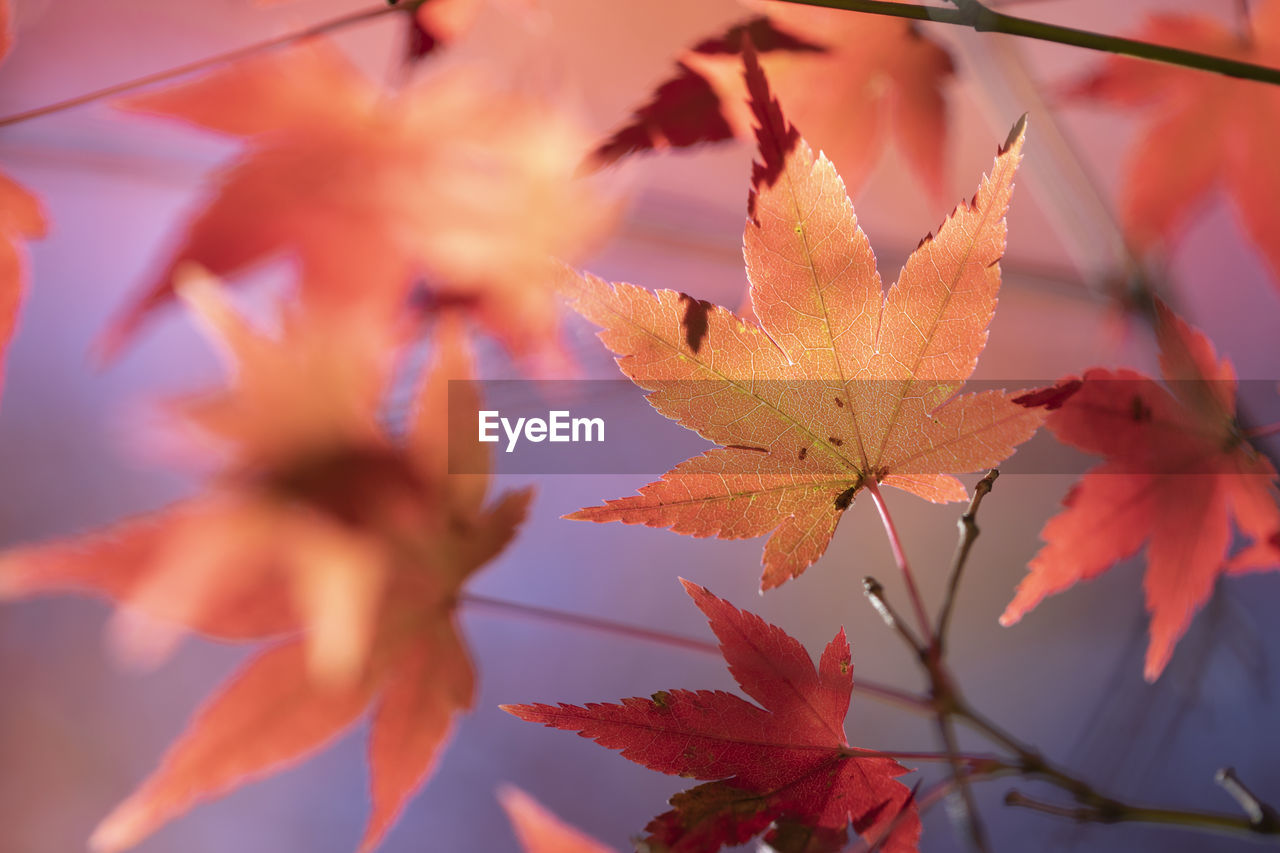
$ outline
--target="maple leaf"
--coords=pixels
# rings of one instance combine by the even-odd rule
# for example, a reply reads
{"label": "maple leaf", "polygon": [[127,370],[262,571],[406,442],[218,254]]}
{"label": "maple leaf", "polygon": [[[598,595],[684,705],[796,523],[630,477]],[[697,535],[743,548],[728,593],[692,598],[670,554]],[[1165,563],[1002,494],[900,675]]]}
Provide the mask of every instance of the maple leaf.
{"label": "maple leaf", "polygon": [[506,811],[525,853],[614,853],[611,849],[561,821],[525,792],[512,786],[504,786],[499,793],[501,804]]}
{"label": "maple leaf", "polygon": [[572,180],[584,139],[572,124],[535,99],[489,91],[467,76],[442,76],[394,95],[371,84],[327,41],[311,41],[284,52],[241,61],[197,79],[118,102],[125,110],[175,119],[247,141],[243,153],[218,176],[202,209],[192,218],[161,271],[106,338],[106,351],[115,350],[153,309],[172,298],[174,273],[184,262],[197,262],[219,276],[234,276],[262,262],[289,255],[297,260],[302,299],[337,312],[364,310],[384,315],[401,307],[416,282],[424,283],[438,304],[465,306],[516,354],[558,358],[558,318],[549,285],[554,275],[550,256],[573,256],[595,241],[612,222],[611,211],[585,183]]}
{"label": "maple leaf", "polygon": [[11,22],[12,14],[8,0],[0,0],[0,58],[4,57],[12,47],[13,39],[12,26]]}
{"label": "maple leaf", "polygon": [[570,514],[569,519],[639,523],[697,536],[746,539],[774,531],[764,550],[764,589],[798,575],[821,556],[854,495],[872,479],[935,501],[964,500],[966,490],[952,474],[995,466],[1035,432],[1044,414],[1020,407],[1003,391],[954,396],[976,365],[996,303],[1006,231],[1004,217],[1023,143],[1024,123],[1018,123],[971,203],[962,205],[909,257],[897,283],[884,295],[872,251],[832,163],[813,152],[771,99],[763,73],[749,52],[747,79],[759,128],[760,160],[754,167],[744,244],[751,302],[759,327],[715,306],[669,290],[653,292],[563,270],[563,288],[576,311],[605,329],[599,334],[625,374],[646,390],[654,409],[722,446],[681,464],[635,495]]}
{"label": "maple leaf", "polygon": [[658,86],[651,100],[636,110],[630,121],[597,147],[589,163],[600,168],[640,151],[679,148],[731,139],[753,140],[753,120],[741,76],[740,52],[744,37],[753,44],[782,104],[805,130],[807,138],[830,157],[850,187],[860,186],[891,136],[931,192],[941,198],[945,186],[946,110],[943,87],[955,70],[946,51],[920,33],[913,22],[895,18],[797,6],[786,3],[755,4],[768,10],[767,16],[736,24],[723,33],[702,41],[681,56],[674,76]]}
{"label": "maple leaf", "polygon": [[[999,621],[1010,626],[1049,595],[1096,576],[1147,544],[1145,595],[1152,622],[1144,674],[1149,681],[1159,677],[1196,612],[1206,602],[1219,575],[1280,567],[1280,518],[1273,466],[1243,438],[1236,423],[1236,377],[1229,361],[1217,359],[1210,341],[1161,304],[1156,305],[1162,372],[1170,388],[1136,371],[1095,368],[1059,384],[1057,393],[1029,395],[1025,404],[1051,407],[1046,424],[1059,441],[1105,457],[1105,461],[1087,472],[1066,497],[1064,511],[1049,521],[1040,535],[1046,544],[1029,564],[1029,572]],[[1253,543],[1228,560],[1231,520]]]}
{"label": "maple leaf", "polygon": [[199,801],[297,762],[334,739],[369,709],[372,719],[369,746],[373,809],[360,849],[373,850],[433,766],[455,715],[472,706],[475,676],[453,614],[461,588],[469,576],[506,546],[525,514],[530,492],[512,492],[487,502],[487,456],[458,461],[477,475],[450,476],[446,412],[450,406],[478,410],[468,392],[448,394],[448,380],[469,377],[468,354],[457,324],[442,318],[435,336],[436,353],[404,441],[394,440],[378,427],[379,393],[387,379],[386,338],[379,333],[336,326],[332,315],[287,313],[279,341],[255,332],[223,303],[216,289],[197,280],[182,286],[208,326],[217,329],[240,369],[230,389],[185,400],[179,406],[195,426],[230,448],[224,467],[205,493],[150,515],[67,541],[16,549],[0,557],[0,593],[11,596],[77,591],[103,595],[151,618],[223,640],[268,642],[199,712],[152,776],[102,823],[92,838],[96,849],[113,852],[131,846]]}
{"label": "maple leaf", "polygon": [[40,202],[29,192],[4,174],[0,172],[0,390],[3,390],[4,357],[16,324],[17,315],[25,288],[27,262],[22,245],[23,240],[43,237],[46,232],[46,222]]}
{"label": "maple leaf", "polygon": [[[1148,121],[1130,149],[1120,191],[1121,214],[1125,229],[1136,248],[1145,252],[1162,243],[1172,244],[1188,224],[1194,212],[1220,187],[1232,198],[1241,223],[1280,283],[1280,211],[1274,201],[1280,194],[1280,165],[1275,158],[1275,141],[1280,132],[1280,92],[1276,87],[1137,59],[1113,57],[1096,72],[1070,89],[1072,95],[1098,100],[1131,111],[1145,107]],[[1256,2],[1244,36],[1232,32],[1218,22],[1202,16],[1171,14],[1152,15],[1134,38],[1274,67],[1280,67],[1280,1]]]}
{"label": "maple leaf", "polygon": [[700,586],[681,580],[687,592],[707,617],[733,678],[758,705],[726,692],[674,690],[612,704],[509,705],[502,708],[521,719],[579,733],[655,771],[709,781],[672,797],[673,810],[653,819],[646,828],[651,849],[680,853],[706,853],[745,842],[767,830],[764,840],[781,853],[835,851],[845,844],[849,822],[865,838],[882,841],[884,851],[915,851],[921,825],[909,790],[895,779],[907,771],[891,758],[849,747],[843,728],[853,684],[850,650],[843,628],[826,647],[816,668],[801,643],[757,616],[737,609]]}
{"label": "maple leaf", "polygon": [[[47,228],[46,216],[38,199],[6,175],[0,172],[0,391],[3,391],[3,371],[6,351],[15,327],[18,311],[25,288],[26,260],[22,244],[25,239],[35,239],[45,236]],[[0,61],[4,58],[12,45],[9,3],[0,0]]]}

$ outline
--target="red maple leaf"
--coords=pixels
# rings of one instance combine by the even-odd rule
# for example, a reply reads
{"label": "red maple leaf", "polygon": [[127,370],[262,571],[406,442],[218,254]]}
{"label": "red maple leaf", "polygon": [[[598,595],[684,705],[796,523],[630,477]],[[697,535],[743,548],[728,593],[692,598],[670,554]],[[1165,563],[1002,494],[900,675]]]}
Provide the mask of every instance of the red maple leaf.
{"label": "red maple leaf", "polygon": [[118,102],[128,111],[171,118],[245,140],[244,152],[217,176],[201,210],[191,219],[160,272],[108,336],[106,350],[115,349],[154,308],[172,299],[174,272],[192,261],[220,276],[233,276],[273,258],[290,257],[298,263],[300,296],[311,305],[343,313],[361,309],[384,316],[402,307],[415,284],[424,284],[438,304],[464,305],[515,353],[558,358],[558,317],[550,290],[552,256],[573,256],[595,241],[611,224],[610,210],[585,183],[572,179],[584,142],[576,127],[534,98],[492,92],[466,76],[445,75],[393,95],[371,84],[328,42],[314,40],[285,52],[241,61],[197,79]]}
{"label": "red maple leaf", "polygon": [[[23,244],[24,240],[43,237],[47,229],[46,217],[38,199],[6,175],[0,172],[0,391],[3,390],[4,363],[7,347],[14,330],[25,286],[27,264]],[[12,34],[10,24],[11,11],[7,0],[0,0],[0,61],[7,54],[12,45]]]}
{"label": "red maple leaf", "polygon": [[687,592],[709,619],[733,678],[758,705],[727,692],[673,690],[611,704],[509,705],[502,708],[524,720],[579,733],[633,761],[660,772],[709,781],[672,797],[673,810],[656,817],[646,828],[651,849],[683,853],[711,853],[727,845],[741,844],[765,832],[764,840],[781,853],[835,851],[846,843],[848,825],[889,853],[915,851],[921,827],[910,790],[895,779],[907,771],[892,759],[850,747],[843,730],[853,684],[850,649],[842,629],[826,647],[817,668],[801,643],[754,615],[740,610],[697,585],[682,580]]}
{"label": "red maple leaf", "polygon": [[41,205],[36,197],[4,174],[0,172],[0,391],[3,387],[4,357],[16,324],[18,312],[25,288],[27,264],[23,244],[23,240],[43,237],[46,232],[46,222]]}
{"label": "red maple leaf", "polygon": [[[199,280],[182,288],[234,357],[237,373],[230,389],[183,401],[182,413],[227,450],[225,465],[201,495],[146,516],[67,541],[16,549],[0,557],[0,594],[11,596],[76,591],[102,595],[171,629],[183,627],[219,640],[267,642],[197,714],[154,774],[103,822],[93,837],[94,848],[110,852],[130,847],[198,802],[302,760],[341,734],[369,709],[372,719],[369,748],[373,809],[360,850],[374,848],[433,766],[456,714],[473,702],[474,673],[453,615],[461,588],[471,574],[506,547],[523,517],[531,494],[523,490],[486,502],[487,474],[448,475],[447,408],[477,409],[466,393],[448,394],[448,380],[469,377],[468,354],[456,324],[442,320],[436,332],[436,355],[403,441],[387,435],[377,420],[388,375],[387,340],[380,327],[334,323],[334,316],[289,312],[279,341],[252,330],[222,302],[215,288]],[[487,472],[487,458],[458,460],[468,471]]]}
{"label": "red maple leaf", "polygon": [[[1159,303],[1157,313],[1162,372],[1169,388],[1135,371],[1095,368],[1060,384],[1061,393],[1029,395],[1026,404],[1051,408],[1046,424],[1060,441],[1106,459],[1086,474],[1067,495],[1064,511],[1049,521],[1041,534],[1046,543],[1029,565],[1029,572],[1000,620],[1011,626],[1046,597],[1095,576],[1147,545],[1146,599],[1152,622],[1144,672],[1149,681],[1159,677],[1197,610],[1208,600],[1218,576],[1280,567],[1280,510],[1277,506],[1276,473],[1270,462],[1247,443],[1236,422],[1236,377],[1230,361],[1217,359],[1210,341]],[[1232,521],[1253,543],[1228,560]]]}
{"label": "red maple leaf", "polygon": [[636,110],[630,121],[597,147],[591,158],[594,166],[608,165],[634,153],[655,149],[680,148],[735,138],[752,141],[755,127],[740,73],[740,52],[744,37],[753,44],[782,104],[805,131],[807,139],[832,160],[850,188],[860,186],[891,137],[932,193],[941,197],[945,186],[946,110],[943,87],[954,71],[947,51],[919,32],[913,21],[776,2],[758,5],[767,10],[767,17],[736,24],[717,36],[703,40],[681,55],[675,76],[659,85],[650,101]]}
{"label": "red maple leaf", "polygon": [[758,125],[761,160],[755,164],[744,241],[752,305],[759,326],[684,294],[611,283],[565,271],[563,288],[575,310],[604,329],[600,336],[628,378],[647,390],[654,409],[722,446],[682,463],[636,495],[572,513],[570,519],[646,524],[696,536],[747,538],[773,532],[764,550],[764,589],[799,575],[824,552],[844,511],[869,481],[894,486],[934,501],[964,500],[965,488],[952,474],[991,468],[1034,433],[1044,413],[1018,406],[1003,390],[956,396],[974,369],[996,306],[1006,229],[1004,219],[1021,153],[1024,125],[1019,121],[971,203],[961,205],[910,255],[896,284],[884,294],[873,254],[832,163],[811,149],[772,100],[762,71],[748,51],[747,80]]}
{"label": "red maple leaf", "polygon": [[[1147,123],[1131,148],[1120,191],[1121,213],[1126,232],[1141,251],[1175,241],[1196,211],[1219,187],[1231,197],[1243,226],[1280,282],[1280,209],[1274,201],[1280,196],[1280,164],[1275,156],[1276,140],[1280,135],[1280,92],[1277,87],[1134,58],[1113,57],[1098,71],[1073,87],[1072,93],[1131,110],[1146,108]],[[1244,34],[1233,33],[1216,20],[1200,16],[1173,14],[1152,15],[1134,38],[1274,67],[1280,67],[1280,1],[1264,0],[1255,4]]]}

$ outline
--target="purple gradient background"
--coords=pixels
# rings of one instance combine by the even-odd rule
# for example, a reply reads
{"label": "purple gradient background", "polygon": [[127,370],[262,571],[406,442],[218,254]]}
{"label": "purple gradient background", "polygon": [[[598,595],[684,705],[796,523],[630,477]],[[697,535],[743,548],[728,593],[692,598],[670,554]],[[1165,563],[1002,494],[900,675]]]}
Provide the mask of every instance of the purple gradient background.
{"label": "purple gradient background", "polygon": [[[101,103],[4,130],[0,162],[46,200],[54,232],[32,248],[34,280],[11,356],[0,422],[0,545],[69,533],[161,505],[194,485],[153,458],[147,402],[214,379],[214,360],[182,316],[170,312],[118,365],[102,373],[90,367],[87,350],[125,294],[140,283],[230,146],[156,122],[123,118]],[[1152,688],[1141,683],[1144,616],[1136,561],[1048,602],[1013,630],[995,624],[1071,477],[1005,477],[983,508],[983,530],[959,604],[952,657],[969,696],[993,717],[1115,794],[1152,803],[1230,810],[1233,803],[1210,781],[1216,768],[1229,763],[1265,798],[1280,800],[1275,684],[1280,667],[1280,575],[1233,579],[1196,622],[1165,677]],[[502,781],[524,786],[569,821],[621,849],[684,781],[653,774],[581,739],[518,722],[495,708],[499,702],[605,700],[675,687],[732,687],[722,664],[709,657],[472,608],[463,620],[482,679],[476,712],[463,719],[436,773],[385,842],[386,852],[513,850],[514,841],[492,794]],[[198,703],[245,653],[193,639],[157,673],[122,672],[101,645],[105,605],[61,598],[0,608],[0,853],[59,853],[81,849],[94,824],[147,774]],[[641,486],[636,476],[545,476],[530,521],[513,547],[474,581],[472,591],[707,638],[709,631],[674,579],[681,574],[785,627],[815,652],[843,624],[850,633],[857,675],[916,689],[921,685],[910,660],[861,598],[859,580],[872,572],[903,600],[878,518],[865,500],[848,512],[828,555],[799,581],[758,597],[760,542],[701,541],[653,530],[568,523],[558,515]],[[2,115],[266,37],[362,5],[351,0],[307,0],[262,10],[246,0],[103,0],[93,3],[16,0],[17,46],[0,72]],[[605,132],[659,79],[681,47],[741,13],[733,2],[546,0],[532,30],[495,2],[477,32],[446,61],[481,59],[500,74],[531,76],[564,93],[592,127]],[[1056,376],[1098,363],[1152,367],[1151,342],[1140,327],[1124,331],[1078,281],[1067,234],[1055,227],[1045,202],[1054,167],[1043,153],[1033,114],[1027,158],[1012,209],[1004,291],[978,377]],[[680,289],[730,306],[742,303],[741,229],[750,151],[742,146],[645,161],[616,175],[636,196],[620,235],[587,265],[603,276]],[[142,853],[225,851],[352,851],[368,810],[359,731],[297,768],[198,808],[138,848]],[[1280,299],[1226,204],[1207,207],[1171,260],[1177,300],[1187,316],[1207,331],[1247,378],[1276,379]],[[979,788],[997,850],[1252,850],[1248,843],[1145,827],[1075,827],[999,805],[1009,782]],[[952,90],[951,199],[968,196],[1020,108],[995,101],[974,72],[987,38],[936,26],[929,32],[954,47],[961,77]],[[890,152],[855,201],[887,279],[943,214]],[[938,602],[959,510],[889,495],[928,602]],[[1027,14],[1110,31],[1126,31],[1145,10],[1200,10],[1230,19],[1234,2],[1062,0],[1025,5]],[[1112,111],[1070,106],[1060,113],[1105,189],[1115,186],[1136,121]],[[847,727],[854,744],[881,749],[933,748],[929,723],[856,696]],[[386,19],[339,38],[375,75],[384,73],[401,31]],[[1056,81],[1096,63],[1092,54],[1040,45],[1019,45],[1042,81]],[[589,377],[617,376],[590,328],[573,321],[571,341]],[[926,821],[926,851],[959,850],[941,808]],[[516,375],[494,349],[485,359],[487,376]]]}

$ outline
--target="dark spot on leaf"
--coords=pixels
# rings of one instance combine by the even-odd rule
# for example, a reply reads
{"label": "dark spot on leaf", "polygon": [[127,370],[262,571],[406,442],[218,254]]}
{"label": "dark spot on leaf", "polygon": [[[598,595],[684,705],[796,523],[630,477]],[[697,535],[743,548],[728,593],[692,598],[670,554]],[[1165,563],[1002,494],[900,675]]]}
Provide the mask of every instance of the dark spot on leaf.
{"label": "dark spot on leaf", "polygon": [[1082,386],[1082,381],[1078,379],[1069,379],[1049,387],[1039,389],[1019,396],[1013,399],[1014,403],[1029,408],[1042,407],[1050,411],[1061,408],[1069,398],[1077,392]]}
{"label": "dark spot on leaf", "polygon": [[807,455],[807,447],[802,447],[799,449],[798,456],[799,460],[804,460]]}
{"label": "dark spot on leaf", "polygon": [[685,331],[686,341],[690,349],[694,354],[698,353],[709,328],[709,313],[714,308],[713,304],[705,300],[698,300],[687,294],[681,293],[678,300],[685,305],[685,311],[682,320],[682,326]]}
{"label": "dark spot on leaf", "polygon": [[1134,421],[1139,423],[1148,422],[1152,419],[1153,415],[1152,411],[1140,395],[1135,394],[1132,399],[1131,404],[1131,416]]}
{"label": "dark spot on leaf", "polygon": [[843,511],[847,509],[852,503],[857,490],[857,485],[847,489],[835,498],[834,504],[837,509]]}
{"label": "dark spot on leaf", "polygon": [[654,704],[658,709],[667,710],[670,705],[670,695],[668,691],[658,691],[650,696]]}
{"label": "dark spot on leaf", "polygon": [[832,436],[827,439],[833,446],[837,447],[841,447],[844,443],[841,438]]}
{"label": "dark spot on leaf", "polygon": [[840,397],[835,397],[834,400],[835,405],[841,408],[845,407],[844,406],[844,402]]}
{"label": "dark spot on leaf", "polygon": [[769,454],[768,448],[748,445],[742,445],[732,444],[730,445],[726,445],[726,449],[731,449]]}

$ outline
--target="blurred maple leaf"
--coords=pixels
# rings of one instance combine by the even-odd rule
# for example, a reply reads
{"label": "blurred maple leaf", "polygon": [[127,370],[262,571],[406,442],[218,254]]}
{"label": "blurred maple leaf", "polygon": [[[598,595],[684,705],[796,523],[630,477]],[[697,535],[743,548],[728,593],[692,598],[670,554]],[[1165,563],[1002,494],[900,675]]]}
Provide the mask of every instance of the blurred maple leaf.
{"label": "blurred maple leaf", "polygon": [[[43,237],[48,227],[40,200],[4,174],[0,172],[0,391],[3,391],[4,357],[16,323],[17,315],[25,287],[26,261],[22,245],[23,240]],[[7,0],[0,0],[0,62],[7,54],[13,42],[10,23],[11,11]]]}
{"label": "blurred maple leaf", "polygon": [[[1219,575],[1280,567],[1280,510],[1277,506],[1276,473],[1270,462],[1250,446],[1236,423],[1236,376],[1229,361],[1217,359],[1210,341],[1159,303],[1156,312],[1162,371],[1170,389],[1135,371],[1095,368],[1023,400],[1025,405],[1049,407],[1048,427],[1060,441],[1106,458],[1075,485],[1064,501],[1065,509],[1047,523],[1041,534],[1046,544],[1029,564],[1029,572],[1000,620],[1010,626],[1048,596],[1101,573],[1147,544],[1146,598],[1152,621],[1144,675],[1154,681],[1166,666],[1195,612],[1207,601]],[[1228,560],[1232,521],[1253,543]]]}
{"label": "blurred maple leaf", "polygon": [[579,733],[637,763],[663,773],[710,781],[672,797],[673,810],[655,818],[647,827],[649,850],[709,853],[727,845],[741,844],[768,830],[764,840],[779,853],[837,851],[847,842],[847,824],[889,853],[916,851],[921,824],[909,789],[894,779],[908,771],[892,759],[850,747],[843,730],[853,684],[850,649],[843,630],[828,644],[816,669],[802,644],[779,629],[713,595],[704,588],[683,580],[686,591],[708,618],[735,681],[758,705],[723,691],[661,691],[649,699],[629,698],[618,704],[503,705],[503,709],[524,720]]}
{"label": "blurred maple leaf", "polygon": [[[520,490],[486,503],[487,474],[450,476],[446,410],[478,410],[470,391],[448,393],[448,380],[469,377],[469,357],[455,322],[442,317],[435,336],[436,358],[419,395],[412,424],[402,443],[389,438],[378,425],[379,403],[388,376],[387,337],[379,328],[299,311],[287,313],[279,341],[251,330],[206,280],[185,283],[182,291],[232,355],[237,372],[229,390],[182,401],[179,408],[201,429],[231,449],[225,468],[204,494],[150,515],[68,541],[17,549],[0,557],[0,592],[7,596],[73,591],[98,593],[165,625],[185,627],[216,639],[270,641],[197,715],[151,778],[103,822],[92,839],[97,850],[116,851],[133,845],[198,802],[293,763],[325,745],[372,708],[370,746],[373,810],[360,850],[373,849],[432,767],[455,713],[472,705],[474,675],[453,615],[460,589],[471,574],[506,547],[525,513],[531,493]],[[468,471],[487,472],[487,457],[464,460]]]}
{"label": "blurred maple leaf", "polygon": [[612,224],[612,210],[585,183],[572,179],[585,140],[575,126],[535,99],[485,90],[469,78],[451,75],[392,94],[369,83],[328,41],[311,41],[285,52],[242,61],[195,80],[117,102],[128,111],[167,117],[247,140],[245,152],[219,175],[204,206],[189,223],[160,274],[109,333],[105,347],[109,353],[130,336],[144,316],[173,296],[173,271],[190,260],[220,275],[236,275],[259,263],[286,255],[297,259],[301,296],[310,306],[345,313],[356,309],[386,315],[403,306],[415,282],[423,282],[438,303],[465,306],[515,354],[559,360],[558,318],[550,288],[553,256],[574,256],[596,241]]}
{"label": "blurred maple leaf", "polygon": [[[1130,110],[1146,107],[1147,123],[1130,149],[1119,193],[1124,228],[1137,249],[1147,251],[1161,243],[1172,244],[1188,224],[1193,212],[1221,187],[1233,200],[1241,222],[1280,284],[1280,209],[1275,202],[1280,195],[1280,164],[1274,154],[1280,134],[1280,91],[1277,87],[1134,58],[1112,57],[1096,72],[1069,89],[1071,96],[1089,98]],[[1134,37],[1142,40],[1280,68],[1280,0],[1257,2],[1243,34],[1234,33],[1213,18],[1174,14],[1153,15]]]}
{"label": "blurred maple leaf", "polygon": [[806,131],[806,138],[833,161],[848,186],[860,187],[891,136],[931,193],[942,198],[945,190],[946,105],[942,89],[954,71],[949,55],[908,20],[780,3],[756,3],[768,16],[737,24],[721,34],[698,43],[679,58],[676,75],[658,86],[652,99],[635,111],[631,121],[598,146],[589,161],[598,168],[645,150],[685,147],[734,138],[752,140],[754,122],[741,76],[740,52],[744,36],[753,44],[783,106]]}
{"label": "blurred maple leaf", "polygon": [[565,271],[563,287],[576,311],[605,329],[599,334],[628,378],[647,390],[654,409],[722,446],[685,462],[634,495],[570,514],[572,519],[646,524],[696,536],[745,539],[774,531],[764,550],[763,588],[774,587],[801,573],[824,553],[843,512],[868,481],[889,484],[934,501],[964,500],[965,488],[950,472],[968,472],[994,466],[1032,435],[1044,416],[1014,404],[1011,395],[1000,391],[954,396],[975,368],[995,308],[1006,229],[1004,219],[1023,142],[1023,123],[1017,124],[971,204],[963,204],[909,257],[897,283],[884,296],[874,256],[832,163],[813,152],[771,99],[763,72],[749,51],[747,79],[757,120],[761,159],[754,167],[745,238],[746,263],[757,327],[718,307],[669,290],[653,292]]}
{"label": "blurred maple leaf", "polygon": [[611,849],[567,825],[548,811],[529,795],[520,789],[506,785],[499,793],[499,797],[525,853],[614,853]]}

